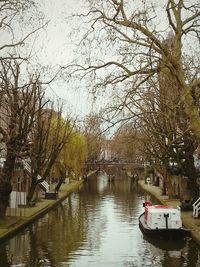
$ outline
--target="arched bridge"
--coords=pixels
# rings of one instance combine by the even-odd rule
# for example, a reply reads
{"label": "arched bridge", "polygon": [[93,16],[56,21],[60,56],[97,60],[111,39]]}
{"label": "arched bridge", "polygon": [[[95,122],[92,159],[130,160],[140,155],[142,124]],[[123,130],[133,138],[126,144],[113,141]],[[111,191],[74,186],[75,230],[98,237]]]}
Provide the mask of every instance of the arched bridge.
{"label": "arched bridge", "polygon": [[133,170],[144,169],[144,165],[140,163],[136,162],[121,162],[109,161],[105,161],[99,160],[101,161],[86,162],[85,164],[85,168],[88,170],[93,169],[91,170],[96,170],[105,171],[108,173],[113,170]]}

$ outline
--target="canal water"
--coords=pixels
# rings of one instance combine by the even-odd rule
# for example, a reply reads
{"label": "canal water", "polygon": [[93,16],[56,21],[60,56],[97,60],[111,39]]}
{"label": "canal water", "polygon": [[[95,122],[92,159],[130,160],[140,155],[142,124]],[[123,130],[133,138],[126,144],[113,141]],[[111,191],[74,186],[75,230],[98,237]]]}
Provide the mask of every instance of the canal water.
{"label": "canal water", "polygon": [[126,178],[118,178],[113,182],[108,182],[106,176],[101,175],[93,179],[87,181],[79,192],[71,194],[63,203],[14,237],[0,245],[0,267],[22,266],[27,267],[66,267],[70,266],[75,267],[128,267],[132,266],[137,267],[148,266],[161,267],[189,267],[200,266],[200,250],[190,237],[181,241],[175,240],[165,241],[156,239],[148,239],[140,230],[138,226],[138,217],[143,210],[142,204],[146,197],[142,191],[136,185]]}

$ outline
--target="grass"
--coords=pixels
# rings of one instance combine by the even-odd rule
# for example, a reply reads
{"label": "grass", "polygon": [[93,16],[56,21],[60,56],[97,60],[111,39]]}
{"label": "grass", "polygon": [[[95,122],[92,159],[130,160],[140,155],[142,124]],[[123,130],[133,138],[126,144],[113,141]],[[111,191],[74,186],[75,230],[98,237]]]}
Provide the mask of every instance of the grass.
{"label": "grass", "polygon": [[8,216],[4,219],[0,219],[0,228],[5,228],[3,229],[8,228],[14,224],[19,221],[19,217],[14,217]]}

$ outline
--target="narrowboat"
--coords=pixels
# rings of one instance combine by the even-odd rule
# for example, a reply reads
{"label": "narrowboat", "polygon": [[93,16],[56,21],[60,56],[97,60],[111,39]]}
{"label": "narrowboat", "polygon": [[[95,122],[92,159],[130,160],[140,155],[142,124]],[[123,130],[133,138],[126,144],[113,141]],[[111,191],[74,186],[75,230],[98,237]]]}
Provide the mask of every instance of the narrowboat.
{"label": "narrowboat", "polygon": [[181,216],[181,212],[179,207],[175,208],[171,206],[161,205],[154,205],[153,206],[151,202],[145,202],[143,205],[145,209],[144,213],[142,213],[139,217],[139,225],[142,231],[146,234],[150,236],[164,237],[171,238],[180,237],[178,238],[184,237],[190,234],[190,230],[183,227],[182,222]]}

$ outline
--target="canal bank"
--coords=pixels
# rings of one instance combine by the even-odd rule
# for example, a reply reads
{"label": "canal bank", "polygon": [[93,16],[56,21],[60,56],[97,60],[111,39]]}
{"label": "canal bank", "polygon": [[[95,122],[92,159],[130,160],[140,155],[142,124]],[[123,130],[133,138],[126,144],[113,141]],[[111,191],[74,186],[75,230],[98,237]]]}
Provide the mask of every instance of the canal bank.
{"label": "canal bank", "polygon": [[[170,205],[174,207],[180,206],[181,204],[180,200],[178,199],[168,199],[167,196],[164,196],[163,197],[161,188],[154,186],[150,184],[145,184],[145,181],[143,180],[139,180],[138,183],[140,187],[158,200],[161,204],[166,205]],[[191,230],[191,236],[196,243],[200,246],[200,218],[194,218],[192,214],[192,211],[182,211],[181,214],[182,220],[184,227],[185,227]]]}
{"label": "canal bank", "polygon": [[52,209],[64,200],[73,192],[77,191],[82,185],[83,181],[79,181],[73,181],[68,184],[64,184],[62,185],[58,195],[58,198],[54,200],[42,198],[38,201],[34,207],[27,207],[21,208],[20,212],[22,213],[21,216],[8,216],[5,220],[1,220],[0,223],[0,242],[3,241],[12,236],[20,230],[24,228],[34,221],[42,216],[50,210]]}

